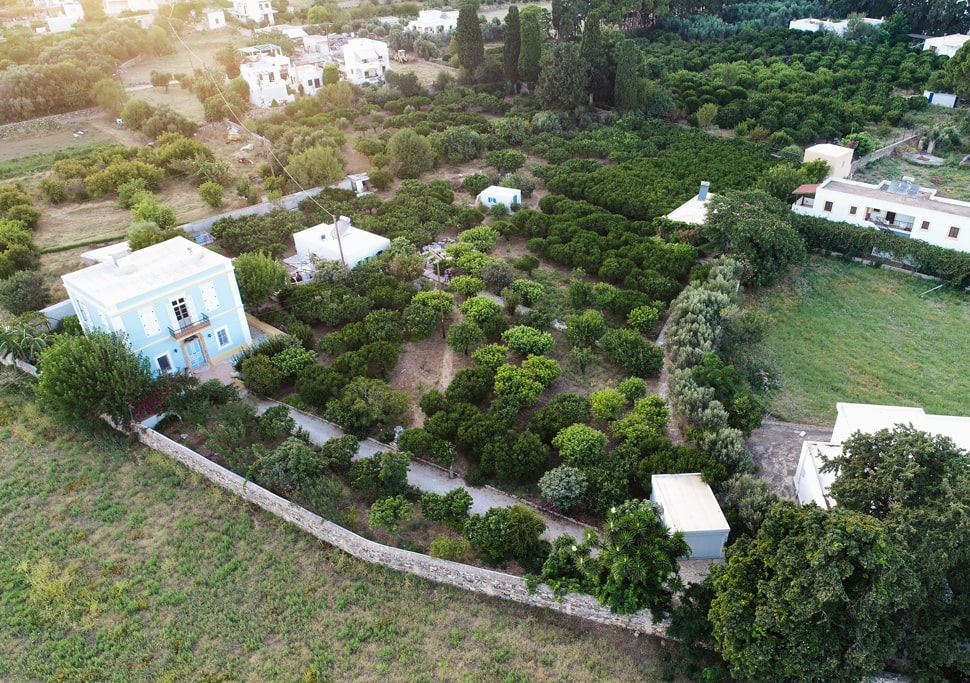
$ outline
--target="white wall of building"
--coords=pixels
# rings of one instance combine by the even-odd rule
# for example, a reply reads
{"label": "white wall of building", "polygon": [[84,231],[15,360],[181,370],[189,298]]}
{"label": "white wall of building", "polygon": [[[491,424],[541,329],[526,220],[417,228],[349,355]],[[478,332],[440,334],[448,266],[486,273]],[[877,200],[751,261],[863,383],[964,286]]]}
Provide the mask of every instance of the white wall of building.
{"label": "white wall of building", "polygon": [[[797,202],[792,209],[797,213],[811,215],[873,229],[888,224],[896,234],[920,240],[945,248],[966,252],[970,252],[970,203],[938,197],[933,189],[921,188],[916,196],[911,197],[887,191],[889,180],[877,185],[839,179],[829,178],[819,187],[811,207]],[[912,226],[910,230],[904,229],[907,224]]]}

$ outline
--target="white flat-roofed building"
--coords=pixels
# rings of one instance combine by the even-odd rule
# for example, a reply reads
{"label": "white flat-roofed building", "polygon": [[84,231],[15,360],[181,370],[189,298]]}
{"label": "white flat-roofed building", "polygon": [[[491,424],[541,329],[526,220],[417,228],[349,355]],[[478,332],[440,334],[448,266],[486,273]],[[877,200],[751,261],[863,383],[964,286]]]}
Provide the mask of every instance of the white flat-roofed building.
{"label": "white flat-roofed building", "polygon": [[921,408],[848,403],[838,403],[836,421],[830,442],[805,441],[794,476],[796,499],[803,505],[813,502],[823,509],[830,509],[837,504],[829,492],[832,484],[838,476],[836,472],[820,472],[822,465],[829,459],[841,455],[843,442],[857,432],[871,435],[884,429],[892,430],[899,425],[912,425],[916,430],[950,438],[958,448],[970,451],[970,417],[948,416],[928,414]]}
{"label": "white flat-roofed building", "polygon": [[699,473],[655,475],[651,476],[651,500],[661,505],[663,512],[663,522],[672,532],[683,531],[685,540],[691,548],[690,559],[710,559],[723,558],[730,527],[713,493]]}
{"label": "white flat-roofed building", "polygon": [[488,187],[477,195],[476,201],[484,207],[489,208],[500,204],[505,206],[511,210],[512,204],[521,204],[521,190],[514,188],[509,188],[493,185]]}
{"label": "white flat-roofed building", "polygon": [[214,30],[226,27],[225,11],[221,9],[209,9],[204,12],[205,22],[206,28],[210,30]]}
{"label": "white flat-roofed building", "polygon": [[263,44],[240,49],[245,58],[240,66],[240,75],[250,87],[250,103],[260,107],[267,107],[293,101],[296,97],[287,90],[293,76],[291,59],[283,54],[279,46],[271,44]]}
{"label": "white flat-roofed building", "polygon": [[709,193],[709,182],[705,181],[701,183],[699,191],[696,196],[691,198],[668,214],[665,217],[672,221],[697,225],[701,225],[706,224],[708,205],[711,200],[715,195]]}
{"label": "white flat-roofed building", "polygon": [[418,31],[427,34],[444,33],[455,30],[457,25],[459,10],[445,11],[434,9],[420,10],[418,18],[408,23],[405,29]]}
{"label": "white flat-roofed building", "polygon": [[[793,30],[808,31],[830,31],[842,37],[849,25],[849,19],[837,20],[831,20],[812,18],[803,18],[790,21],[789,25],[789,29]],[[862,17],[862,21],[867,24],[873,27],[878,27],[883,23],[883,19],[874,19]]]}
{"label": "white flat-roofed building", "polygon": [[852,161],[854,150],[848,147],[827,143],[821,143],[806,148],[803,157],[803,163],[821,160],[828,164],[830,171],[828,175],[835,178],[848,178],[852,171]]}
{"label": "white flat-roofed building", "polygon": [[970,203],[941,197],[934,188],[919,187],[908,178],[898,181],[883,180],[879,185],[829,177],[816,189],[814,197],[802,197],[791,206],[794,212],[804,215],[810,215],[851,224],[866,228],[887,230],[897,235],[920,240],[941,247],[970,253]]}
{"label": "white flat-roofed building", "polygon": [[962,34],[951,34],[945,36],[926,38],[923,45],[923,50],[930,50],[941,56],[953,57],[960,48],[970,39],[970,35]]}
{"label": "white flat-roofed building", "polygon": [[349,40],[343,47],[344,67],[346,79],[352,83],[357,84],[382,81],[389,65],[389,53],[387,44],[381,41],[365,38],[355,38]]}
{"label": "white flat-roofed building", "polygon": [[293,234],[296,251],[296,261],[301,264],[309,262],[314,257],[325,260],[342,261],[349,269],[378,255],[390,246],[390,239],[352,226],[348,217],[340,216],[336,225],[323,223]]}
{"label": "white flat-roofed building", "polygon": [[251,21],[261,25],[274,25],[275,21],[274,17],[275,11],[270,0],[233,0],[230,13],[241,21]]}

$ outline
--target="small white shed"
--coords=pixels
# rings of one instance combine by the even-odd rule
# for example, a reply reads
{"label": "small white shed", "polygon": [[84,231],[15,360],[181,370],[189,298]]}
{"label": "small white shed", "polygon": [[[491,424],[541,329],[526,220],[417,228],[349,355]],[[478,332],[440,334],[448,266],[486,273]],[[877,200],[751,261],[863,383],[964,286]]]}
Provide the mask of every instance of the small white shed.
{"label": "small white shed", "polygon": [[956,95],[952,93],[944,93],[929,91],[928,90],[923,92],[923,96],[927,99],[929,104],[931,104],[948,108],[953,108],[957,106],[958,99]]}
{"label": "small white shed", "polygon": [[828,143],[822,143],[806,148],[803,157],[803,162],[806,163],[817,160],[823,160],[828,164],[831,177],[840,178],[848,178],[852,170],[851,166],[854,150],[850,148]]}
{"label": "small white shed", "polygon": [[509,208],[514,204],[521,204],[521,190],[514,188],[509,188],[492,185],[481,192],[476,198],[477,202],[487,208],[501,204]]}
{"label": "small white shed", "polygon": [[312,255],[325,260],[343,261],[349,269],[382,253],[390,244],[390,239],[351,226],[349,217],[340,216],[336,225],[324,223],[293,234],[297,256],[304,260],[309,260]]}
{"label": "small white shed", "polygon": [[691,550],[690,559],[715,559],[724,557],[724,548],[730,532],[730,527],[710,488],[699,473],[655,475],[651,476],[651,500],[661,505],[663,512],[663,522],[672,532],[681,531]]}

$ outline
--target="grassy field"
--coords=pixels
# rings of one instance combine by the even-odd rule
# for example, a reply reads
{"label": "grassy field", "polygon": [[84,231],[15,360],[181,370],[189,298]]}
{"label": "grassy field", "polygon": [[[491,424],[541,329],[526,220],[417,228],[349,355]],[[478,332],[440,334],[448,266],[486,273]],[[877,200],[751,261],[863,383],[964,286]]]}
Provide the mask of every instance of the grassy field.
{"label": "grassy field", "polygon": [[660,679],[652,663],[657,653],[655,642],[564,617],[469,594],[359,562],[236,500],[159,455],[114,435],[70,434],[49,424],[30,403],[0,398],[0,680],[121,681],[633,681]]}
{"label": "grassy field", "polygon": [[877,183],[885,179],[899,179],[903,176],[910,176],[923,186],[936,187],[942,196],[965,201],[970,200],[970,166],[963,166],[958,162],[963,155],[956,153],[945,154],[946,163],[939,167],[923,166],[911,163],[901,156],[892,155],[871,163],[853,175],[853,180],[871,183]]}
{"label": "grassy field", "polygon": [[812,257],[805,268],[775,288],[749,298],[748,305],[759,306],[776,319],[765,339],[768,354],[781,375],[781,388],[770,405],[771,414],[785,420],[823,424],[833,423],[836,401],[920,406],[930,413],[968,415],[970,339],[970,299],[967,295],[939,290],[920,298],[919,294],[935,286],[933,282],[842,261]]}

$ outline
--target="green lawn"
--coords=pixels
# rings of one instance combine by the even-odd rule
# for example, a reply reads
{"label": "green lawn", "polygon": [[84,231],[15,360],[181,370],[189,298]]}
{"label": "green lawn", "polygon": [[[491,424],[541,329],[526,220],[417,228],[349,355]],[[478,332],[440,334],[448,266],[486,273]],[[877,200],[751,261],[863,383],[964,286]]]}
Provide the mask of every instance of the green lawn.
{"label": "green lawn", "polygon": [[72,434],[50,425],[31,404],[0,400],[0,680],[119,681],[625,681],[660,680],[652,662],[657,653],[655,641],[564,617],[474,595],[359,562],[242,503],[161,456],[117,436]]}
{"label": "green lawn", "polygon": [[834,423],[836,401],[918,406],[934,414],[970,415],[970,296],[941,290],[918,296],[938,283],[843,261],[811,257],[805,268],[772,290],[750,296],[748,305],[760,306],[775,319],[766,337],[767,354],[780,374],[781,388],[770,404],[771,414],[789,421],[829,424]]}

